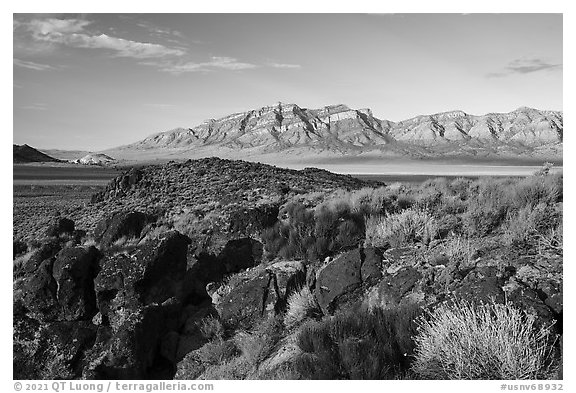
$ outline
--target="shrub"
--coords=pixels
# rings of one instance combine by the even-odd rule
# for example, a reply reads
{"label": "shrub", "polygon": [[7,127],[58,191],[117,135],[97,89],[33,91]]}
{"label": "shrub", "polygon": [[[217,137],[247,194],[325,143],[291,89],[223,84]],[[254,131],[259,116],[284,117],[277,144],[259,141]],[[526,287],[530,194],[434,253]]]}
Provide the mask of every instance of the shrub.
{"label": "shrub", "polygon": [[511,201],[515,207],[520,208],[531,205],[535,206],[541,203],[550,205],[562,201],[563,197],[562,184],[562,175],[548,175],[544,176],[534,176],[528,177],[517,182],[511,190]]}
{"label": "shrub", "polygon": [[304,353],[295,360],[295,370],[306,379],[395,379],[408,370],[414,345],[410,336],[416,331],[413,322],[420,309],[416,307],[404,307],[394,310],[375,309],[370,311],[364,308],[359,308],[341,313],[319,322],[309,321],[303,325],[297,339],[297,344]]}
{"label": "shrub", "polygon": [[510,304],[497,304],[493,303],[476,306],[464,301],[458,301],[451,304],[443,303],[427,317],[418,318],[419,328],[415,340],[416,344],[415,359],[411,369],[421,378],[430,379],[497,379],[502,380],[525,379],[539,379],[549,377],[554,370],[550,344],[551,334],[549,328],[536,326],[536,317],[516,309]]}
{"label": "shrub", "polygon": [[217,318],[213,316],[208,316],[201,320],[199,328],[201,333],[204,338],[210,341],[219,339],[223,339],[224,335],[224,328],[221,321]]}
{"label": "shrub", "polygon": [[262,237],[266,250],[271,258],[278,256],[287,259],[319,260],[347,248],[356,247],[364,237],[364,220],[362,216],[351,212],[349,203],[345,199],[340,198],[322,204],[315,209],[307,209],[301,202],[292,202],[287,205],[282,213],[287,216],[287,220],[279,222],[273,227],[263,231]]}
{"label": "shrub", "polygon": [[449,262],[455,266],[459,266],[464,267],[468,266],[471,262],[476,251],[471,242],[469,238],[461,237],[463,236],[457,236],[448,239],[444,244],[444,249]]}
{"label": "shrub", "polygon": [[233,341],[225,341],[222,339],[216,339],[209,342],[197,350],[197,354],[203,365],[215,365],[223,363],[239,355],[239,349]]}
{"label": "shrub", "polygon": [[285,326],[290,329],[296,326],[306,319],[309,318],[319,318],[322,314],[314,295],[306,285],[303,289],[290,295],[288,299],[288,307],[284,319]]}
{"label": "shrub", "polygon": [[505,244],[522,248],[536,248],[542,240],[550,246],[554,246],[559,242],[555,239],[560,232],[557,228],[561,225],[562,219],[561,209],[541,203],[535,206],[529,205],[522,208],[513,216],[507,221],[504,234],[504,238]]}
{"label": "shrub", "polygon": [[366,226],[366,240],[365,245],[370,246],[381,247],[387,244],[393,247],[400,247],[412,243],[420,242],[426,244],[437,236],[438,230],[437,223],[435,219],[425,211],[411,208],[390,216],[372,216],[367,219]]}
{"label": "shrub", "polygon": [[279,317],[275,316],[267,319],[252,332],[240,332],[235,336],[235,340],[241,351],[243,357],[251,366],[255,367],[269,356],[280,339],[282,332],[282,322]]}

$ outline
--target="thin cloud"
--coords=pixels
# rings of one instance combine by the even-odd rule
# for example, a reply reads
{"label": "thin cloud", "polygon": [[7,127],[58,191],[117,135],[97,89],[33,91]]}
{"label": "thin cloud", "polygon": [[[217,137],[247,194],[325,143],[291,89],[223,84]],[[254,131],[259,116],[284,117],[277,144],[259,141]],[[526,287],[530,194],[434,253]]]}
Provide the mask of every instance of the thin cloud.
{"label": "thin cloud", "polygon": [[194,62],[172,63],[168,62],[162,63],[143,63],[149,65],[158,66],[161,71],[177,74],[192,72],[200,72],[213,71],[219,69],[236,71],[241,70],[253,69],[259,67],[258,65],[249,63],[242,62],[235,58],[229,57],[212,57],[208,62]]}
{"label": "thin cloud", "polygon": [[144,106],[154,108],[164,109],[169,108],[173,108],[177,106],[178,105],[170,104],[165,104],[151,103],[149,104],[144,104]]}
{"label": "thin cloud", "polygon": [[301,65],[297,64],[293,64],[277,63],[268,63],[268,66],[275,68],[286,69],[298,69],[302,68]]}
{"label": "thin cloud", "polygon": [[168,56],[181,56],[185,54],[184,50],[167,47],[163,45],[152,43],[134,41],[102,34],[96,35],[87,33],[85,28],[91,24],[90,21],[75,19],[58,19],[51,18],[43,20],[33,20],[28,23],[28,27],[33,36],[36,40],[59,44],[71,47],[79,48],[100,49],[111,50],[119,57],[128,57],[140,59],[151,58],[156,58]]}
{"label": "thin cloud", "polygon": [[38,63],[35,62],[22,60],[14,58],[12,63],[16,66],[33,70],[40,71],[48,70],[52,70],[56,68],[50,65]]}
{"label": "thin cloud", "polygon": [[487,74],[488,77],[502,77],[515,74],[527,74],[544,71],[551,72],[561,70],[563,65],[560,63],[557,64],[548,62],[539,58],[520,58],[522,59],[517,59],[511,62],[501,71]]}
{"label": "thin cloud", "polygon": [[34,103],[27,105],[19,106],[20,109],[29,110],[39,110],[44,111],[48,109],[47,105],[44,103]]}
{"label": "thin cloud", "polygon": [[[13,27],[26,31],[33,41],[28,44],[44,45],[48,47],[62,46],[76,48],[97,49],[111,51],[114,57],[122,57],[138,59],[140,64],[154,67],[160,71],[177,75],[186,73],[219,71],[239,71],[265,67],[281,69],[300,69],[301,65],[271,62],[265,63],[257,63],[242,61],[236,58],[227,56],[214,56],[205,61],[191,60],[187,50],[180,45],[174,46],[168,46],[156,43],[136,41],[118,37],[114,30],[107,30],[107,34],[93,28],[93,22],[82,18],[59,19],[51,17],[42,19],[36,18],[26,22],[15,22]],[[172,42],[183,35],[178,31],[154,25],[146,21],[134,19],[126,16],[135,25],[148,31],[151,35]],[[15,65],[36,70],[49,70],[51,66],[33,62],[26,62],[15,59]]]}

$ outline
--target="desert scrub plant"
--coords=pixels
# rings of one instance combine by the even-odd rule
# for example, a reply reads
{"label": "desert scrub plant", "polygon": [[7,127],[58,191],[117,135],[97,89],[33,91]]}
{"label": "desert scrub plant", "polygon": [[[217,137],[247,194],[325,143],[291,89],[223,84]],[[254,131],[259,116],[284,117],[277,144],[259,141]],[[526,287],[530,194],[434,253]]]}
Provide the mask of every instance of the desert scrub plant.
{"label": "desert scrub plant", "polygon": [[562,206],[551,206],[544,203],[540,203],[536,206],[528,205],[519,209],[517,213],[509,217],[506,223],[504,233],[504,241],[506,245],[526,249],[538,249],[542,244],[554,248],[560,243],[557,235],[562,233],[558,229],[562,223]]}
{"label": "desert scrub plant", "polygon": [[511,202],[516,208],[520,208],[531,205],[535,206],[541,203],[548,204],[552,204],[563,201],[563,189],[562,185],[563,177],[561,174],[555,174],[553,175],[533,176],[527,177],[514,184],[510,191],[510,196]]}
{"label": "desert scrub plant", "polygon": [[208,340],[211,341],[219,339],[223,339],[225,332],[222,322],[216,317],[212,316],[207,316],[200,321],[199,329],[203,337]]}
{"label": "desert scrub plant", "polygon": [[264,321],[251,332],[242,331],[236,334],[234,339],[242,354],[245,360],[254,368],[256,367],[271,354],[275,346],[282,336],[283,328],[281,317],[277,316],[272,316]]}
{"label": "desert scrub plant", "polygon": [[203,365],[216,365],[224,363],[236,357],[240,354],[240,351],[236,344],[233,340],[228,340],[226,341],[220,338],[209,341],[196,351],[197,354]]}
{"label": "desert scrub plant", "polygon": [[410,208],[399,213],[386,216],[371,216],[366,219],[366,235],[365,246],[383,247],[387,244],[393,247],[399,247],[418,242],[426,244],[438,236],[438,228],[436,220],[424,210]]}
{"label": "desert scrub plant", "polygon": [[345,199],[339,198],[323,203],[315,209],[309,209],[300,202],[290,202],[281,212],[281,216],[286,218],[276,223],[273,227],[265,229],[262,233],[262,238],[269,259],[279,256],[285,259],[319,260],[347,248],[356,247],[364,239],[364,221],[363,216],[351,212],[349,203]]}
{"label": "desert scrub plant", "polygon": [[295,292],[289,296],[287,310],[284,316],[284,324],[290,330],[308,318],[318,318],[323,315],[314,295],[306,285],[299,292]]}
{"label": "desert scrub plant", "polygon": [[411,338],[415,331],[414,321],[421,310],[415,306],[406,306],[395,309],[375,309],[371,310],[361,307],[339,313],[320,321],[308,321],[303,324],[297,338],[297,345],[303,352],[295,361],[295,370],[306,379],[396,379],[408,370],[414,345]]}
{"label": "desert scrub plant", "polygon": [[455,236],[449,238],[445,241],[443,245],[444,251],[450,263],[455,266],[465,267],[470,265],[476,252],[476,250],[473,244],[469,238],[462,236]]}
{"label": "desert scrub plant", "polygon": [[456,301],[450,304],[443,303],[428,315],[424,315],[418,318],[418,332],[414,339],[416,344],[415,359],[412,365],[412,369],[418,377],[425,379],[492,379],[505,380],[528,379],[544,379],[550,377],[555,371],[552,344],[553,340],[549,327],[536,325],[536,316],[517,309],[509,303],[503,304],[492,303],[476,305],[465,301]]}

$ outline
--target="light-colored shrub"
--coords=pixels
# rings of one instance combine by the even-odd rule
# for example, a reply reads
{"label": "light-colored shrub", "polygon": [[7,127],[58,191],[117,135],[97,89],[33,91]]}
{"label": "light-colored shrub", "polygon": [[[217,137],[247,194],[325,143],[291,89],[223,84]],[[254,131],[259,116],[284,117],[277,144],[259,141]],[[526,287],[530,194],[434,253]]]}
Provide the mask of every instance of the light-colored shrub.
{"label": "light-colored shrub", "polygon": [[409,208],[399,213],[387,216],[371,216],[366,219],[366,246],[370,246],[381,247],[388,243],[393,247],[399,247],[411,243],[421,242],[426,244],[436,237],[438,232],[438,228],[436,220],[424,210]]}
{"label": "light-colored shrub", "polygon": [[429,379],[492,379],[505,380],[528,379],[543,379],[551,377],[554,371],[552,358],[551,333],[549,327],[543,326],[537,327],[535,316],[521,311],[510,304],[492,304],[474,305],[464,301],[458,301],[451,304],[443,303],[426,318],[420,316],[418,332],[414,339],[416,344],[415,357],[412,369],[420,378]]}
{"label": "light-colored shrub", "polygon": [[561,209],[540,202],[537,206],[528,205],[518,210],[517,214],[509,217],[505,225],[504,238],[505,244],[510,246],[531,247],[545,246],[556,247],[561,239],[557,236],[562,233],[558,229],[562,222],[562,214]]}
{"label": "light-colored shrub", "polygon": [[199,327],[200,331],[204,338],[211,341],[218,339],[223,339],[224,335],[224,328],[221,321],[217,317],[209,316],[202,319]]}
{"label": "light-colored shrub", "polygon": [[475,251],[475,249],[470,240],[471,239],[461,236],[456,236],[448,239],[444,244],[444,250],[448,259],[450,263],[456,266],[468,266],[472,262]]}
{"label": "light-colored shrub", "polygon": [[306,319],[306,318],[319,316],[321,315],[321,311],[315,298],[314,295],[307,286],[301,290],[290,295],[288,299],[288,307],[284,319],[285,326],[290,329],[296,326]]}

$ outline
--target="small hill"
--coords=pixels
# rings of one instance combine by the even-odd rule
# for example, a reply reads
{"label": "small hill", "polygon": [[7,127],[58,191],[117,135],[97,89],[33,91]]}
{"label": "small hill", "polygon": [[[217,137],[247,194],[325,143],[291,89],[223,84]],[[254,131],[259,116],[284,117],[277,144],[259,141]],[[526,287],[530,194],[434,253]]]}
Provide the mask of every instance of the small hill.
{"label": "small hill", "polygon": [[20,163],[43,162],[61,162],[57,159],[45,154],[26,144],[22,145],[13,144],[13,163]]}
{"label": "small hill", "polygon": [[105,154],[101,153],[95,153],[93,154],[88,154],[81,158],[73,161],[75,163],[86,165],[107,165],[115,161],[115,159]]}

